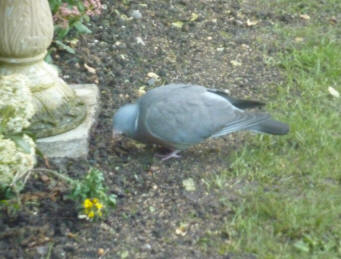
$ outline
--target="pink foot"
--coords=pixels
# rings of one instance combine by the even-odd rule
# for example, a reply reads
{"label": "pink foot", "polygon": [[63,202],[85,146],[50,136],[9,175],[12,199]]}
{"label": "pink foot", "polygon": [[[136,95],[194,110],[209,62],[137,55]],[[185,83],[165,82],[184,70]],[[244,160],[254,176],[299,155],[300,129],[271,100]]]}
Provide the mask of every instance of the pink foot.
{"label": "pink foot", "polygon": [[171,151],[170,153],[164,155],[162,154],[156,154],[154,155],[161,158],[161,161],[165,161],[171,158],[180,158],[181,156],[177,154],[181,151],[179,150],[173,150],[175,151]]}

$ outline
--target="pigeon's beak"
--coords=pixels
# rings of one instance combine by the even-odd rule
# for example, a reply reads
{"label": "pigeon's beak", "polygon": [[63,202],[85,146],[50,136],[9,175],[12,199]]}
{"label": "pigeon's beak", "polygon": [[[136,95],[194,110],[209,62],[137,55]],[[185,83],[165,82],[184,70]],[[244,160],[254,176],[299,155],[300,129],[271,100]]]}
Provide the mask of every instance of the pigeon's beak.
{"label": "pigeon's beak", "polygon": [[113,142],[119,141],[121,139],[122,135],[123,134],[119,131],[115,130],[113,130],[112,134],[112,138]]}

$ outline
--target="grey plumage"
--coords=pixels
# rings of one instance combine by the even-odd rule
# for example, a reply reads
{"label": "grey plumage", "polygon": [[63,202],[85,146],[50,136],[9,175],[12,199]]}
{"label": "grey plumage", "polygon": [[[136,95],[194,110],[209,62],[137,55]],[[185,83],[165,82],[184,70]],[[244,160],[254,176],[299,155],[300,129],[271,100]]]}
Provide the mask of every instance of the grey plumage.
{"label": "grey plumage", "polygon": [[272,119],[269,114],[243,110],[249,108],[260,107],[265,104],[255,101],[241,100],[231,97],[224,92],[214,89],[209,89],[202,86],[186,84],[169,84],[148,91],[145,95],[138,99],[136,103],[123,106],[117,111],[113,119],[113,128],[114,132],[123,134],[142,142],[159,144],[168,148],[175,150],[183,150],[206,139],[222,136],[236,131],[245,130],[281,135],[288,133],[289,129],[288,125]]}

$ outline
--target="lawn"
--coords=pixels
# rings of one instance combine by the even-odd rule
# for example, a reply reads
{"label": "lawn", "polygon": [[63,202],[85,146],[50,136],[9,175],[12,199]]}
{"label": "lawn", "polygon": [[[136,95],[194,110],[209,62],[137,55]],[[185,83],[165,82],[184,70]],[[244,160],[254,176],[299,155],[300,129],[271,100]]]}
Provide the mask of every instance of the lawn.
{"label": "lawn", "polygon": [[[241,192],[242,200],[233,206],[236,211],[232,221],[227,220],[225,224],[226,231],[233,233],[229,244],[219,244],[218,249],[223,253],[232,249],[238,253],[247,251],[262,258],[339,258],[341,254],[341,226],[340,222],[341,208],[341,168],[340,164],[341,150],[341,100],[337,95],[333,96],[331,87],[341,93],[341,50],[339,29],[331,24],[320,23],[326,9],[336,13],[341,10],[340,1],[326,1],[322,4],[317,1],[273,1],[273,8],[280,13],[302,12],[310,17],[308,22],[303,26],[276,26],[277,45],[282,47],[271,61],[271,65],[278,65],[285,80],[281,83],[269,86],[274,89],[267,108],[290,124],[290,134],[283,138],[263,135],[249,138],[242,148],[233,154],[231,168],[220,173],[228,184],[232,179],[241,178],[254,187]],[[225,187],[224,183],[220,183],[221,188]],[[321,14],[315,12],[322,9]],[[305,8],[298,9],[303,4]]]}
{"label": "lawn", "polygon": [[[180,0],[117,1],[108,0],[101,16],[86,24],[93,33],[80,36],[70,33],[63,43],[73,48],[74,54],[66,51],[57,44],[52,45],[50,59],[59,67],[62,77],[69,83],[97,83],[101,94],[101,109],[96,126],[92,130],[88,158],[81,160],[50,161],[49,169],[46,162],[41,159],[21,195],[22,209],[13,214],[3,212],[0,216],[0,258],[237,258],[341,258],[341,168],[340,164],[341,150],[341,4],[340,0],[211,0],[184,1]],[[183,152],[181,158],[162,162],[154,154],[159,149],[137,143],[126,138],[115,144],[110,141],[113,114],[123,104],[135,101],[143,91],[171,82],[191,83],[230,91],[235,97],[265,101],[265,109],[275,118],[291,125],[287,136],[272,136],[241,132],[200,144]],[[94,222],[79,218],[77,208],[83,205],[67,198],[68,190],[66,184],[51,174],[42,174],[50,169],[74,179],[82,178],[90,168],[102,173],[106,190],[117,197],[117,205],[106,217]],[[87,199],[87,207],[103,206],[95,199]],[[131,18],[134,10],[141,17]]]}

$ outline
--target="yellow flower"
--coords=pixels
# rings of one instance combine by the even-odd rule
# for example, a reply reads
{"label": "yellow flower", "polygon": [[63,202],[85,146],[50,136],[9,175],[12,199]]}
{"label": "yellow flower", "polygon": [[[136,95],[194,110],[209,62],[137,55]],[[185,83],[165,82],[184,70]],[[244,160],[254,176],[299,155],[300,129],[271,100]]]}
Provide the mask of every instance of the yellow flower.
{"label": "yellow flower", "polygon": [[84,200],[83,204],[84,210],[84,214],[89,218],[87,219],[92,219],[96,217],[97,216],[102,217],[102,215],[103,215],[101,211],[104,206],[99,200],[100,199],[95,198],[91,199],[88,198]]}
{"label": "yellow flower", "polygon": [[94,211],[90,211],[88,214],[89,219],[90,218],[94,218],[95,215]]}
{"label": "yellow flower", "polygon": [[88,209],[93,207],[93,204],[90,199],[85,199],[83,205],[85,209]]}
{"label": "yellow flower", "polygon": [[101,210],[103,208],[103,204],[101,203],[96,203],[95,205],[98,210]]}

